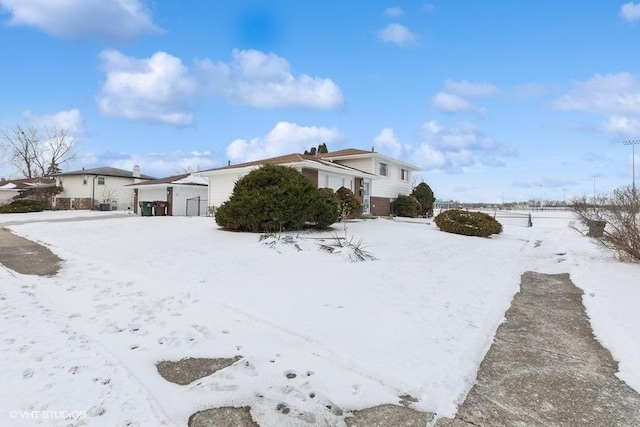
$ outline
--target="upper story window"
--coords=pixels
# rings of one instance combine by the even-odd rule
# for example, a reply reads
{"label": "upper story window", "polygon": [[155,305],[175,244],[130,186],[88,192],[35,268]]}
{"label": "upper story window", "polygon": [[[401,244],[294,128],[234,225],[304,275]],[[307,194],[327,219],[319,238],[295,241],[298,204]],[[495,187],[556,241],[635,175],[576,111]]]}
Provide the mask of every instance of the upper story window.
{"label": "upper story window", "polygon": [[98,177],[97,180],[97,184],[100,185],[105,185],[105,177]]}
{"label": "upper story window", "polygon": [[408,181],[409,179],[409,171],[405,169],[400,169],[400,179],[403,181]]}
{"label": "upper story window", "polygon": [[379,163],[379,175],[383,176],[387,176],[388,174],[388,165],[385,163]]}
{"label": "upper story window", "polygon": [[85,177],[83,177],[83,185],[87,185],[88,181],[88,179],[85,175]]}

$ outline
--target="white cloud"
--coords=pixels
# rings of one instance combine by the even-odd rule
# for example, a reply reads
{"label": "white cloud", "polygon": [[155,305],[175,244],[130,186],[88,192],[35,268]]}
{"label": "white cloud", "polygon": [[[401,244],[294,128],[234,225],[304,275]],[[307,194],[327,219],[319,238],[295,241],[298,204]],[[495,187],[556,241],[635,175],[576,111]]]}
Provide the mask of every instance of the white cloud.
{"label": "white cloud", "polygon": [[640,76],[623,72],[615,74],[602,75],[598,74],[589,80],[572,82],[573,89],[567,94],[557,99],[554,104],[557,109],[571,111],[582,111],[604,116],[604,121],[600,130],[613,137],[626,137],[637,133],[640,120]]}
{"label": "white cloud", "polygon": [[310,127],[300,126],[295,123],[287,122],[278,122],[268,134],[262,137],[257,137],[250,140],[241,139],[237,139],[231,142],[226,150],[227,155],[230,160],[235,163],[239,163],[267,158],[293,153],[301,153],[307,150],[311,147],[324,143],[330,144],[343,138],[342,132],[334,128],[318,127],[312,126]]}
{"label": "white cloud", "polygon": [[73,109],[69,110],[64,110],[56,113],[40,115],[34,113],[30,110],[23,112],[23,116],[28,120],[31,125],[38,128],[47,127],[51,130],[56,129],[60,130],[64,129],[71,135],[77,135],[83,133],[83,120],[79,110],[77,109]]}
{"label": "white cloud", "polygon": [[83,153],[82,157],[78,159],[74,162],[74,169],[108,166],[132,171],[135,164],[141,166],[141,173],[159,178],[185,173],[188,171],[192,171],[209,169],[220,165],[220,163],[210,151],[201,152],[195,151],[187,152],[179,150],[155,153],[115,153],[111,152],[95,153]]}
{"label": "white cloud", "polygon": [[415,45],[417,42],[417,35],[411,31],[406,27],[400,24],[396,23],[391,23],[379,32],[379,37],[385,42],[393,43],[401,47],[409,47]]}
{"label": "white cloud", "polygon": [[455,173],[492,167],[500,167],[504,165],[503,158],[508,157],[513,157],[514,153],[483,135],[474,123],[468,122],[462,122],[452,126],[445,126],[433,120],[423,124],[421,143],[413,152],[413,161],[428,171],[440,170]]}
{"label": "white cloud", "polygon": [[556,100],[555,107],[564,110],[577,110],[605,114],[613,114],[617,113],[626,114],[640,115],[640,77],[629,73],[622,72],[615,74],[602,75],[596,74],[592,79],[585,81],[572,81],[573,88],[571,92]]}
{"label": "white cloud", "polygon": [[448,91],[460,96],[467,97],[486,97],[495,96],[500,93],[499,89],[493,84],[486,82],[473,83],[466,80],[456,81],[448,79],[445,82],[445,86]]}
{"label": "white cloud", "polygon": [[432,103],[435,108],[440,111],[445,112],[465,112],[476,111],[476,107],[468,101],[456,95],[443,92],[438,92],[433,98]]}
{"label": "white cloud", "polygon": [[396,136],[392,128],[384,127],[374,139],[374,144],[377,150],[382,153],[387,154],[395,158],[402,158],[405,151],[410,151],[410,147],[403,145]]}
{"label": "white cloud", "polygon": [[445,82],[446,93],[445,91],[438,92],[432,99],[432,105],[436,110],[449,113],[464,112],[484,113],[484,109],[476,107],[467,98],[479,98],[496,96],[500,94],[500,90],[493,84],[486,82],[470,82],[466,80],[456,81],[448,79]]}
{"label": "white cloud", "polygon": [[625,20],[630,21],[635,21],[640,20],[640,3],[629,2],[621,6],[620,14]]}
{"label": "white cloud", "polygon": [[0,0],[0,4],[11,16],[9,23],[13,25],[24,25],[36,27],[55,36],[74,39],[83,38],[91,38],[109,40],[130,40],[142,35],[162,32],[152,21],[151,13],[140,0]]}
{"label": "white cloud", "polygon": [[190,99],[196,91],[196,84],[181,60],[164,52],[157,52],[149,58],[139,59],[128,57],[115,50],[105,50],[100,55],[104,68],[107,74],[106,79],[96,99],[100,111],[104,114],[134,120],[165,123],[178,126],[188,125],[192,123],[192,115],[187,109]]}
{"label": "white cloud", "polygon": [[404,15],[404,11],[399,7],[389,7],[384,10],[384,14],[387,16],[392,17],[399,17],[403,15]]}
{"label": "white cloud", "polygon": [[203,80],[205,86],[211,93],[224,95],[232,102],[239,104],[262,108],[272,108],[277,107],[323,109],[339,108],[345,103],[340,88],[330,79],[309,76],[304,74],[297,76],[292,75],[289,64],[287,60],[274,54],[268,54],[255,50],[234,50],[231,63],[214,62],[207,60],[197,61],[196,65],[199,77]]}
{"label": "white cloud", "polygon": [[194,119],[189,106],[195,98],[222,96],[236,104],[262,108],[286,107],[291,108],[318,109],[338,108],[344,104],[343,96],[338,86],[329,79],[305,75],[293,76],[287,60],[276,55],[253,50],[234,50],[232,63],[214,62],[207,59],[198,61],[190,68],[182,63],[181,59],[164,52],[157,52],[150,57],[140,59],[127,56],[115,50],[105,50],[100,55],[106,74],[106,78],[96,98],[96,103],[103,114],[134,120],[164,123],[177,126],[191,125]]}

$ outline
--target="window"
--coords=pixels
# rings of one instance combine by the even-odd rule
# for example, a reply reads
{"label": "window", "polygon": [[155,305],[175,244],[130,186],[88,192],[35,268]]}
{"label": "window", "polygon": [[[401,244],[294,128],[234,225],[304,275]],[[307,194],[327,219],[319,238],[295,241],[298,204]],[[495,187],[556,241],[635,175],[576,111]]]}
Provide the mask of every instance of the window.
{"label": "window", "polygon": [[385,163],[379,163],[379,175],[383,176],[387,176],[388,171],[387,173],[388,165]]}
{"label": "window", "polygon": [[84,177],[83,178],[83,185],[87,185],[88,179],[86,176]]}
{"label": "window", "polygon": [[409,178],[409,174],[408,170],[404,169],[400,169],[400,179],[403,181],[408,181]]}
{"label": "window", "polygon": [[98,177],[97,180],[97,184],[100,185],[105,185],[105,177]]}

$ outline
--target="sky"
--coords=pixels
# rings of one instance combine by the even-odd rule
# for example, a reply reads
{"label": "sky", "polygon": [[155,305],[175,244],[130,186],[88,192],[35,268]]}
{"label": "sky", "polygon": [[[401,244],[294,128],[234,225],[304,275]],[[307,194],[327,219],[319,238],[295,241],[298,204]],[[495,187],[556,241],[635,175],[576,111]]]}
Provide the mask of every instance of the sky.
{"label": "sky", "polygon": [[[349,148],[372,149],[422,168],[416,179],[429,183],[438,199],[487,202],[543,200],[570,200],[574,196],[606,193],[633,182],[633,147],[622,142],[640,140],[640,61],[636,52],[640,31],[640,2],[552,0],[508,2],[493,0],[478,2],[454,0],[424,1],[202,1],[178,2],[166,0],[0,0],[0,128],[54,126],[68,130],[80,152],[76,160],[63,166],[64,170],[108,166],[130,169],[139,164],[143,173],[159,177],[295,152],[325,143],[330,150]],[[4,160],[0,165],[0,176],[11,177],[15,175]],[[635,145],[635,162],[640,170],[640,145]]]}

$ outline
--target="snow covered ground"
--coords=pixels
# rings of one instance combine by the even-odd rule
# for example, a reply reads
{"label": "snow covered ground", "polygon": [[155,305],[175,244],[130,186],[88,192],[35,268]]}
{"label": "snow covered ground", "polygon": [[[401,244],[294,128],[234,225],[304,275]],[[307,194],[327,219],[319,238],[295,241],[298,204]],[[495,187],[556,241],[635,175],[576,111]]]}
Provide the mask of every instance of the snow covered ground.
{"label": "snow covered ground", "polygon": [[[44,244],[65,261],[59,275],[49,278],[24,276],[0,267],[0,352],[4,364],[0,374],[0,425],[184,426],[192,412],[220,406],[252,406],[252,415],[261,426],[344,425],[340,412],[400,401],[399,396],[408,394],[420,400],[411,407],[451,417],[475,381],[476,372],[516,291],[523,272],[570,273],[574,283],[585,291],[584,301],[598,338],[620,363],[620,378],[640,392],[640,265],[618,263],[569,227],[569,212],[533,212],[533,228],[527,228],[526,213],[497,213],[505,232],[488,240],[442,233],[430,221],[382,219],[348,222],[345,234],[374,256],[376,261],[350,262],[346,254],[330,254],[318,249],[320,243],[332,243],[332,235],[345,236],[342,225],[335,225],[333,232],[295,234],[299,247],[280,240],[268,246],[255,234],[220,232],[211,218],[121,216],[102,220],[98,211],[0,215],[0,226],[35,219],[31,223],[8,226],[13,232]],[[242,361],[185,387],[170,383],[159,377],[155,365],[160,360],[177,360],[187,357],[232,357],[240,354]],[[292,410],[287,416],[276,409],[282,402]],[[58,221],[81,216],[83,221]]]}

